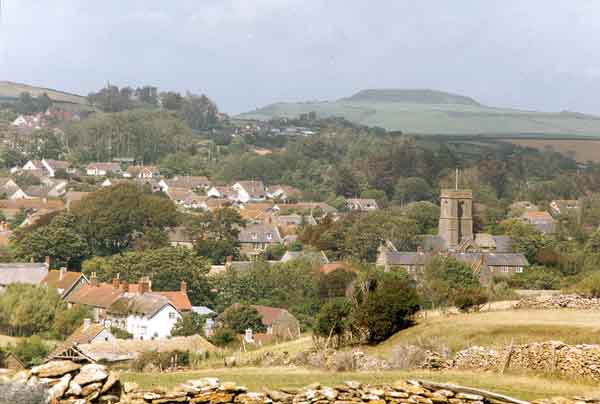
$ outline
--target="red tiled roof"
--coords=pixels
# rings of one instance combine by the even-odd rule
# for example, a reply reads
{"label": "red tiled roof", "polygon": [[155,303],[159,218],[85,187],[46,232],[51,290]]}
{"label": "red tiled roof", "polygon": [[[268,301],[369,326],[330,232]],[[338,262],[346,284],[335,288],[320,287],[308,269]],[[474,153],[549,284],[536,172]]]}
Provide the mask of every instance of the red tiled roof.
{"label": "red tiled roof", "polygon": [[187,293],[179,291],[167,291],[165,292],[153,292],[161,295],[167,298],[175,308],[179,311],[192,311],[192,305],[188,297]]}
{"label": "red tiled roof", "polygon": [[96,338],[105,328],[102,324],[93,324],[85,325],[85,324],[81,326],[62,343],[58,345],[55,350],[47,357],[51,359],[56,356],[61,354],[68,349],[76,345],[83,344],[88,344]]}
{"label": "red tiled roof", "polygon": [[113,288],[112,284],[101,283],[97,286],[93,286],[89,284],[84,285],[81,287],[67,299],[70,303],[88,305],[98,307],[107,308],[123,294],[122,290]]}
{"label": "red tiled roof", "polygon": [[62,279],[60,279],[60,270],[50,270],[47,275],[42,282],[48,286],[57,289],[61,289],[65,291],[69,290],[73,286],[78,282],[82,275],[81,273],[77,272],[66,271],[63,275]]}

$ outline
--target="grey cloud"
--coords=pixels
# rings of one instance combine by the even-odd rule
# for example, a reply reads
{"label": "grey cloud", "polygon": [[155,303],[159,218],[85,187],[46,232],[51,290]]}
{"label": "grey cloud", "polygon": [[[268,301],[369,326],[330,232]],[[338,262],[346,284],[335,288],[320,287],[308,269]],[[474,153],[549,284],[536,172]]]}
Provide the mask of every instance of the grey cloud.
{"label": "grey cloud", "polygon": [[600,114],[596,96],[600,87],[600,57],[596,52],[600,12],[600,3],[596,1],[560,1],[534,0],[524,1],[421,0],[417,1],[397,0],[362,1],[358,0],[130,0],[81,1],[76,0],[2,0],[4,22],[0,29],[0,79],[19,81],[84,93],[97,89],[108,81],[121,85],[155,84],[162,88],[207,92],[226,112],[238,112],[280,100],[335,99],[363,88],[382,87],[425,87],[453,91],[472,96],[487,104],[544,110],[568,109]]}

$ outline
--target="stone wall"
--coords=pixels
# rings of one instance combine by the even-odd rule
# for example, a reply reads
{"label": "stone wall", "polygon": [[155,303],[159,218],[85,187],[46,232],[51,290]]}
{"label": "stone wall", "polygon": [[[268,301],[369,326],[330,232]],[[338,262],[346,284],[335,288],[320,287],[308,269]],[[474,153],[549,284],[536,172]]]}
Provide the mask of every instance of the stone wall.
{"label": "stone wall", "polygon": [[600,298],[595,298],[587,297],[575,294],[564,294],[560,295],[543,295],[527,297],[522,299],[515,304],[515,309],[560,309],[564,308],[585,310],[600,309]]}
{"label": "stone wall", "polygon": [[600,345],[568,345],[558,341],[548,341],[548,342],[524,344],[497,350],[478,347],[474,347],[458,352],[453,360],[446,362],[446,368],[463,369],[474,369],[492,371],[502,371],[505,367],[509,369],[517,369],[560,374],[565,376],[586,377],[596,380],[600,380]]}

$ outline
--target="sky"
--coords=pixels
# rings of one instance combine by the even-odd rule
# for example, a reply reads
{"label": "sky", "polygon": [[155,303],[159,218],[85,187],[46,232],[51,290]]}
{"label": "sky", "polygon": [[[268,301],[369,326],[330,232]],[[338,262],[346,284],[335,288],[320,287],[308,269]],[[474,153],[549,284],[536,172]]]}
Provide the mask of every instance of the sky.
{"label": "sky", "polygon": [[208,94],[224,112],[235,114],[280,101],[334,100],[368,88],[430,88],[468,95],[487,105],[546,111],[572,110],[600,115],[600,23],[600,0],[509,0],[495,1],[461,0],[130,0],[0,0],[2,11],[0,30],[0,79],[59,89],[86,95],[109,83],[121,86],[155,85],[162,90],[188,91]]}

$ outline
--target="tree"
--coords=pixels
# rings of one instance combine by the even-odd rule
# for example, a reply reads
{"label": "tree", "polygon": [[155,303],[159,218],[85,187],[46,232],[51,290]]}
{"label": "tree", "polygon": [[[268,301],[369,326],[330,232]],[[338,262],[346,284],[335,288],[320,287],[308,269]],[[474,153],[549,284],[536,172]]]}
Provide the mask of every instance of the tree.
{"label": "tree", "polygon": [[330,337],[335,337],[337,341],[336,345],[339,347],[342,341],[343,335],[349,331],[350,325],[350,316],[352,309],[350,302],[343,298],[337,298],[329,301],[323,305],[315,320],[314,328],[314,332],[317,336],[327,338],[329,342]]}
{"label": "tree", "polygon": [[201,130],[213,127],[217,122],[218,110],[216,104],[205,95],[197,96],[189,93],[184,99],[181,109],[181,115],[191,128],[195,130]]}
{"label": "tree", "polygon": [[440,207],[430,202],[422,201],[420,202],[415,202],[407,204],[402,210],[408,218],[414,220],[419,228],[419,234],[437,234],[438,224],[440,213]]}
{"label": "tree", "polygon": [[93,315],[89,307],[81,305],[74,305],[72,308],[58,311],[55,316],[54,322],[52,327],[52,331],[55,337],[61,340],[65,339],[78,329],[77,328],[81,326],[86,318],[91,319]]}
{"label": "tree", "polygon": [[215,264],[219,264],[224,262],[227,256],[231,256],[235,257],[239,255],[239,243],[238,239],[239,229],[243,227],[245,222],[241,217],[238,211],[232,208],[224,208],[210,212],[206,212],[191,221],[188,225],[188,231],[195,236],[196,240],[195,249],[198,255],[209,258]]}
{"label": "tree", "polygon": [[88,245],[86,241],[75,229],[75,218],[69,214],[62,214],[53,218],[49,225],[40,227],[33,231],[25,233],[22,237],[18,237],[15,241],[14,245],[15,249],[15,255],[23,260],[28,260],[33,257],[36,261],[42,261],[47,256],[51,257],[56,268],[61,266],[70,267],[74,266],[89,253]]}
{"label": "tree", "polygon": [[587,254],[600,254],[600,230],[597,230],[593,233],[592,233],[586,242],[584,248],[584,252]]}
{"label": "tree", "polygon": [[398,200],[403,205],[407,203],[421,201],[427,201],[432,199],[433,195],[433,191],[431,187],[424,179],[417,177],[410,177],[406,178],[401,178],[398,180],[394,189],[394,199]]}
{"label": "tree", "polygon": [[176,322],[173,329],[171,333],[172,336],[190,336],[200,334],[202,334],[206,318],[203,316],[193,312],[188,313],[184,313],[180,319]]}
{"label": "tree", "polygon": [[428,302],[434,306],[449,306],[453,305],[462,310],[467,310],[474,306],[482,305],[487,300],[479,281],[470,267],[463,263],[454,259],[446,257],[435,257],[427,263],[425,269],[421,286],[421,295],[427,297]]}
{"label": "tree", "polygon": [[331,272],[323,274],[320,274],[318,282],[319,296],[323,299],[328,299],[345,296],[347,289],[356,277],[355,273],[349,270],[342,268],[338,268]]}
{"label": "tree", "polygon": [[413,281],[401,274],[377,272],[368,276],[360,291],[356,292],[356,303],[353,314],[353,323],[362,333],[367,342],[374,343],[384,341],[396,332],[408,327],[412,324],[412,317],[420,307],[420,301]]}
{"label": "tree", "polygon": [[251,329],[255,332],[262,332],[266,331],[266,328],[262,322],[262,317],[254,307],[245,305],[238,305],[228,309],[221,315],[220,319],[224,327],[232,330],[238,334],[243,334],[247,329]]}
{"label": "tree", "polygon": [[19,340],[15,346],[10,348],[10,349],[20,361],[28,366],[40,365],[50,352],[50,349],[38,334],[30,337]]}
{"label": "tree", "polygon": [[539,250],[547,246],[548,244],[543,234],[532,226],[528,224],[523,223],[516,219],[509,219],[500,223],[498,229],[501,234],[505,234],[511,237],[514,250],[517,252],[523,253],[529,261],[531,263],[535,262]]}
{"label": "tree", "polygon": [[122,184],[95,192],[86,198],[86,203],[73,205],[72,213],[76,219],[77,229],[83,237],[84,236],[93,252],[97,254],[116,253],[128,249],[139,235],[151,229],[162,229],[177,224],[177,215],[175,205],[168,199],[145,192],[137,185]]}
{"label": "tree", "polygon": [[159,249],[136,252],[128,252],[108,258],[97,257],[83,262],[83,270],[87,275],[95,271],[99,280],[109,282],[119,274],[120,278],[128,282],[137,282],[142,276],[149,276],[152,281],[152,289],[158,291],[171,291],[180,290],[181,281],[186,281],[188,286],[188,295],[193,305],[203,305],[211,303],[211,292],[206,276],[209,269],[208,262],[203,258],[198,256],[190,249],[183,247],[167,247]]}

